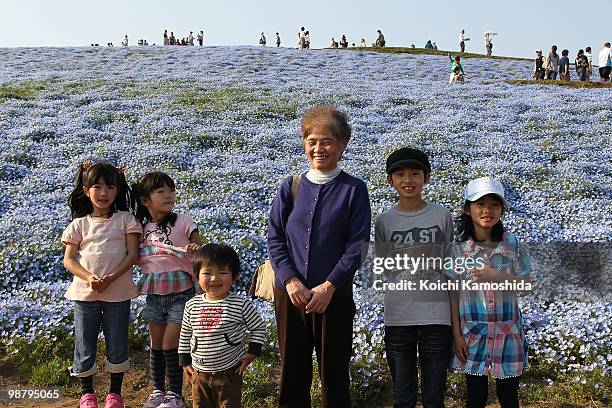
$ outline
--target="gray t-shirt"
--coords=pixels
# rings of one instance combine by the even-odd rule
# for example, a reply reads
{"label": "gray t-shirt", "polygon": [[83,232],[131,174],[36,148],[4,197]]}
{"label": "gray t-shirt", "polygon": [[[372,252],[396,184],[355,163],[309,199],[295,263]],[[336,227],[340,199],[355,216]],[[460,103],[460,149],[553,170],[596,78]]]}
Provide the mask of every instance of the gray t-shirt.
{"label": "gray t-shirt", "polygon": [[[419,288],[420,281],[445,282],[446,278],[434,261],[426,261],[427,258],[443,260],[447,245],[453,238],[452,216],[447,209],[440,205],[428,202],[423,209],[413,212],[401,212],[394,207],[377,217],[375,225],[375,234],[376,256],[381,257],[392,257],[408,255],[413,260],[423,259],[418,267],[413,263],[409,270],[397,271],[386,271],[384,275],[386,283],[394,283],[410,281],[415,282],[414,287]],[[396,290],[385,290],[385,326],[403,326],[436,324],[451,325],[448,291]]]}

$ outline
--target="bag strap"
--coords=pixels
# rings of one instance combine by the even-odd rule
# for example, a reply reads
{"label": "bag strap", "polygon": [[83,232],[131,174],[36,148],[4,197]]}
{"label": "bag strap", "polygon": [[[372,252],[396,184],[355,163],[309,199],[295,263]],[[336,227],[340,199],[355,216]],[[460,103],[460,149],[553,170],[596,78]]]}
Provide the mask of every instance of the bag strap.
{"label": "bag strap", "polygon": [[291,188],[291,192],[294,204],[296,200],[302,175],[294,175],[292,181]]}

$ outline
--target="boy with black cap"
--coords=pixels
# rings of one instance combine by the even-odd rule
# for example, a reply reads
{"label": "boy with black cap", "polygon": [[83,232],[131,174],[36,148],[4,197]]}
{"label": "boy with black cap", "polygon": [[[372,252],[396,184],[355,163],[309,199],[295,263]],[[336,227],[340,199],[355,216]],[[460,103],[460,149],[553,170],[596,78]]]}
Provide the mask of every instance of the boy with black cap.
{"label": "boy with black cap", "polygon": [[[417,386],[417,347],[421,372],[422,403],[425,408],[444,407],[444,395],[451,348],[451,324],[448,292],[444,290],[421,290],[421,282],[437,283],[446,281],[441,272],[446,245],[453,240],[453,226],[451,213],[441,205],[425,201],[422,197],[422,188],[430,180],[431,168],[427,155],[420,150],[409,148],[401,148],[390,155],[386,162],[387,181],[399,193],[399,202],[377,218],[375,225],[376,256],[396,259],[397,255],[408,261],[384,272],[387,283],[385,290],[385,345],[387,358],[394,385],[395,406],[412,407],[416,406]],[[433,259],[440,259],[437,264]]]}

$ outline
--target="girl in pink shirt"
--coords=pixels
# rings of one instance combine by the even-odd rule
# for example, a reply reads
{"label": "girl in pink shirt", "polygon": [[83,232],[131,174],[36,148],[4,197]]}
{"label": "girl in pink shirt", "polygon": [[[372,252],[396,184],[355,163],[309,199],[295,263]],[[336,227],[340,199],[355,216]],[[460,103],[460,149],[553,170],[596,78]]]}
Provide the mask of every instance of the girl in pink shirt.
{"label": "girl in pink shirt", "polygon": [[65,244],[64,267],[75,276],[65,296],[74,302],[75,344],[74,361],[70,371],[73,376],[80,378],[83,396],[80,400],[80,408],[98,408],[93,388],[93,376],[96,371],[96,351],[100,325],[103,331],[106,344],[106,358],[105,371],[110,372],[110,390],[105,400],[104,408],[123,408],[124,404],[121,395],[121,389],[124,372],[129,368],[128,343],[128,330],[131,299],[139,295],[132,279],[132,267],[138,257],[138,244],[142,228],[130,211],[129,188],[122,170],[107,163],[90,164],[85,161],[78,169],[76,186],[69,198],[72,221],[62,234],[61,240]]}
{"label": "girl in pink shirt", "polygon": [[[176,198],[174,181],[164,172],[153,172],[145,175],[133,186],[134,198],[137,208],[136,216],[143,226],[143,239],[140,251],[140,263],[142,270],[142,277],[138,284],[141,293],[147,295],[143,318],[149,322],[150,342],[150,372],[154,387],[143,408],[185,408],[182,394],[183,372],[179,364],[178,348],[183,312],[187,301],[195,295],[194,286],[195,279],[192,274],[191,254],[200,246],[201,240],[196,224],[191,216],[172,212]],[[165,381],[166,373],[169,381],[169,391],[166,392]]]}

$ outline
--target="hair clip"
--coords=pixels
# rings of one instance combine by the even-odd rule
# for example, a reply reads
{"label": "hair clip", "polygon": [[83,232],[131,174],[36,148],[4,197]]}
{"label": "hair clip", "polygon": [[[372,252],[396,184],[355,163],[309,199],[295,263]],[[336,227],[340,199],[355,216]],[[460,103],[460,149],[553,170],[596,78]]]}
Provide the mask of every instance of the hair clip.
{"label": "hair clip", "polygon": [[118,167],[117,170],[117,172],[121,174],[125,174],[126,170],[126,168],[124,167]]}
{"label": "hair clip", "polygon": [[83,169],[88,170],[90,166],[90,164],[88,160],[84,160],[82,164]]}

